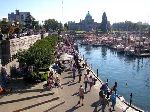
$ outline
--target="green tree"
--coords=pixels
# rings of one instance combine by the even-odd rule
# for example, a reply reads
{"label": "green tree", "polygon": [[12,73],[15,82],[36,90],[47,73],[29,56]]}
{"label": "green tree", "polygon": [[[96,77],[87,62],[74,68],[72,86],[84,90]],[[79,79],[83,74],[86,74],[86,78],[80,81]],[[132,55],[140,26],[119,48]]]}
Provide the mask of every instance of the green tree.
{"label": "green tree", "polygon": [[57,21],[54,19],[47,19],[49,20],[45,20],[44,23],[44,27],[47,31],[51,30],[55,31],[62,28],[62,24]]}
{"label": "green tree", "polygon": [[107,21],[107,17],[105,11],[102,16],[102,21],[100,27],[100,28],[103,33],[107,33],[110,29],[109,26],[109,22]]}
{"label": "green tree", "polygon": [[35,22],[35,18],[30,15],[28,15],[25,20],[25,28],[30,29],[34,29]]}
{"label": "green tree", "polygon": [[149,25],[147,24],[143,24],[142,22],[134,23],[130,21],[124,21],[126,22],[121,22],[115,23],[112,25],[112,29],[114,30],[123,31],[148,31]]}
{"label": "green tree", "polygon": [[9,30],[10,22],[5,21],[1,21],[0,23],[1,31],[3,34],[8,34],[9,32]]}
{"label": "green tree", "polygon": [[41,68],[48,68],[51,63],[53,63],[54,59],[53,51],[54,53],[56,43],[58,39],[58,37],[54,36],[49,37],[43,38],[43,39],[38,41],[26,51],[19,52],[17,55],[18,60],[20,64],[26,64],[28,66],[33,66],[35,67],[35,71],[37,72],[38,75],[38,70]]}
{"label": "green tree", "polygon": [[64,30],[68,30],[68,24],[66,22],[64,25]]}

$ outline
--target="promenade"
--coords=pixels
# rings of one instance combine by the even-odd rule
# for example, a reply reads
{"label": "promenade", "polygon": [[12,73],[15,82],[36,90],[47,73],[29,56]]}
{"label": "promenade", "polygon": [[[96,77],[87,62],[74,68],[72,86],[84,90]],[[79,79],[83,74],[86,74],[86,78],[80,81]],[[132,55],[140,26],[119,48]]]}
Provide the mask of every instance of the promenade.
{"label": "promenade", "polygon": [[[100,106],[96,108],[97,102],[98,104],[99,97],[98,92],[99,94],[99,89],[101,85],[99,81],[97,81],[95,85],[92,88],[90,92],[89,91],[85,93],[84,106],[77,105],[79,98],[78,94],[78,90],[81,84],[84,86],[83,79],[84,74],[86,70],[82,70],[82,80],[79,84],[78,81],[78,76],[76,76],[76,78],[74,82],[70,82],[72,81],[72,73],[71,71],[63,72],[61,76],[60,76],[63,89],[59,88],[53,88],[51,91],[46,89],[43,89],[43,84],[47,82],[40,83],[34,86],[29,87],[23,84],[22,79],[21,79],[16,82],[13,82],[9,85],[11,85],[13,89],[11,93],[6,95],[1,95],[0,98],[0,112],[96,112],[96,110],[100,111],[102,111],[101,110]],[[126,110],[126,112],[136,112],[134,109],[130,108],[127,109],[127,106],[119,100],[117,98],[117,103],[115,109],[116,112],[122,112]],[[106,107],[106,112],[108,112],[111,107],[111,101],[109,107]],[[91,71],[90,74],[92,73]]]}

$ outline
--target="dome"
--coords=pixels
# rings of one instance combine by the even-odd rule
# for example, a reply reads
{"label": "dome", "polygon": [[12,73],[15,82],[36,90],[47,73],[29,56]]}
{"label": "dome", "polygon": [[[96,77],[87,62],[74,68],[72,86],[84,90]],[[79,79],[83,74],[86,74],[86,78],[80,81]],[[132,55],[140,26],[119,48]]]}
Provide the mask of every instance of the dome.
{"label": "dome", "polygon": [[86,18],[89,17],[87,18],[92,17],[89,12],[89,10],[87,14],[86,13]]}

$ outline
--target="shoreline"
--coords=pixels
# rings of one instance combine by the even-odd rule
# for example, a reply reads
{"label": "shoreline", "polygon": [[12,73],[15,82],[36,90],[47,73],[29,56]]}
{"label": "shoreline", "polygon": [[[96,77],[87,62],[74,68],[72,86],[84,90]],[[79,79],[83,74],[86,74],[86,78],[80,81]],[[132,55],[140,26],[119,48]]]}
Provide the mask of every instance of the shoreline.
{"label": "shoreline", "polygon": [[[125,100],[123,101],[120,100],[119,97],[117,97],[117,104],[119,100],[119,103],[120,105],[119,105],[119,108],[123,109],[123,111],[127,111],[128,109],[131,109],[129,111],[131,110],[131,112],[135,112],[133,111],[133,108],[135,111],[138,111],[138,112],[144,112],[144,110],[143,110],[138,107],[132,104],[130,105],[130,103]],[[96,74],[93,70],[92,67],[87,63],[87,67],[90,71],[92,74],[97,79],[97,81],[99,81],[100,84],[99,85],[101,84],[101,85],[104,83]],[[85,60],[83,56],[81,56],[81,54],[79,54],[79,56],[82,61],[85,62]],[[126,108],[122,108],[124,105]],[[118,105],[116,104],[117,107]],[[125,110],[124,110],[125,109]],[[132,109],[132,110],[131,110]]]}

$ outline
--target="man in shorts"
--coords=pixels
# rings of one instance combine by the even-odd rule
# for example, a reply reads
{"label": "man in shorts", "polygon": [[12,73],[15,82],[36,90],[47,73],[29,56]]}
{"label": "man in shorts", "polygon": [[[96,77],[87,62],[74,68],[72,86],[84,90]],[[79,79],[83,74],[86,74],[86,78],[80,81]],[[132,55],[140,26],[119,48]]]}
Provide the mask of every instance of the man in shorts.
{"label": "man in shorts", "polygon": [[84,93],[84,89],[82,85],[80,85],[79,92],[79,99],[78,104],[80,104],[81,99],[82,101],[82,107],[83,105]]}

